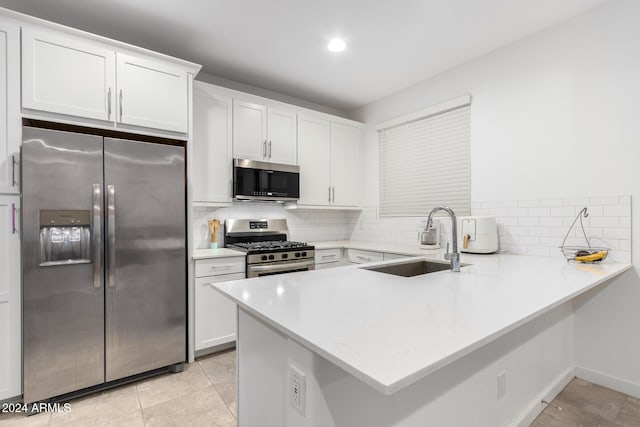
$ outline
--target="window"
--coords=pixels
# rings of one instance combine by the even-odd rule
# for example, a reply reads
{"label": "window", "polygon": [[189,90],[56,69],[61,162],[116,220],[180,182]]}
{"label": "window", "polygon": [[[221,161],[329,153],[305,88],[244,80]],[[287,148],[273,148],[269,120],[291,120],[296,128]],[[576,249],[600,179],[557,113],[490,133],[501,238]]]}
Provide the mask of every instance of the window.
{"label": "window", "polygon": [[434,206],[447,205],[458,215],[470,215],[471,193],[470,154],[470,95],[461,97],[410,115],[384,123],[378,127],[379,149],[379,216],[384,217],[425,216]]}

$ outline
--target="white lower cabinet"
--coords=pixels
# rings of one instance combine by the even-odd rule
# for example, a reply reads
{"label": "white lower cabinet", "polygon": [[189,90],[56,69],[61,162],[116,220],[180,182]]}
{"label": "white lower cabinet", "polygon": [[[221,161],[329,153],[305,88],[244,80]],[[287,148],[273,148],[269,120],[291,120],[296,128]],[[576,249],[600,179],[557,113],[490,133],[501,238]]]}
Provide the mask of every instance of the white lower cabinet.
{"label": "white lower cabinet", "polygon": [[384,256],[382,252],[369,251],[365,250],[353,249],[347,249],[347,256],[350,263],[360,264],[373,262],[384,261]]}
{"label": "white lower cabinet", "polygon": [[236,304],[216,291],[211,284],[221,282],[245,278],[245,256],[233,257],[195,260],[195,351],[201,354],[210,348],[235,341],[237,332],[236,309]]}
{"label": "white lower cabinet", "polygon": [[19,196],[0,196],[0,401],[21,395],[21,311],[20,258],[19,212],[20,200]]}
{"label": "white lower cabinet", "polygon": [[315,251],[315,269],[317,270],[329,268],[338,267],[346,264],[344,259],[343,252],[343,248],[334,248],[332,249],[321,249]]}

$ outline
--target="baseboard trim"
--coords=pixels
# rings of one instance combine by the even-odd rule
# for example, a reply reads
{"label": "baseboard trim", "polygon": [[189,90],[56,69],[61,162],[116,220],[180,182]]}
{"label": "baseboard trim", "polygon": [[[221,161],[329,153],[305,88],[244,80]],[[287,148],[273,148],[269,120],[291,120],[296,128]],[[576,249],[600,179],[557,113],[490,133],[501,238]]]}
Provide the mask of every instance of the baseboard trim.
{"label": "baseboard trim", "polygon": [[575,367],[575,376],[585,380],[596,384],[640,399],[640,384],[636,384],[625,380],[583,367]]}
{"label": "baseboard trim", "polygon": [[513,427],[528,427],[545,408],[547,406],[542,403],[542,400],[549,401],[553,400],[569,383],[575,376],[575,368],[572,367],[556,378],[548,388],[535,399],[511,425]]}

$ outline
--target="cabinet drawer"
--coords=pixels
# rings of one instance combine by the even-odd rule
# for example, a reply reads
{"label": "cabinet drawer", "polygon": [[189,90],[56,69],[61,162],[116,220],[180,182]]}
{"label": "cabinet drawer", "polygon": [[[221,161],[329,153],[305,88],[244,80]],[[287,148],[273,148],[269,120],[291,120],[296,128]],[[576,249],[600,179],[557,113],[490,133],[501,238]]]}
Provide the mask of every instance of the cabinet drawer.
{"label": "cabinet drawer", "polygon": [[196,260],[195,265],[195,277],[226,275],[234,273],[245,273],[245,256],[240,257],[230,257]]}
{"label": "cabinet drawer", "polygon": [[343,256],[343,252],[341,248],[337,248],[333,249],[328,249],[316,250],[315,255],[315,264],[321,264],[333,262],[338,262],[342,260]]}
{"label": "cabinet drawer", "polygon": [[379,261],[383,261],[384,258],[383,253],[379,252],[359,250],[353,249],[348,249],[348,256],[349,262],[358,264],[363,263],[375,262]]}

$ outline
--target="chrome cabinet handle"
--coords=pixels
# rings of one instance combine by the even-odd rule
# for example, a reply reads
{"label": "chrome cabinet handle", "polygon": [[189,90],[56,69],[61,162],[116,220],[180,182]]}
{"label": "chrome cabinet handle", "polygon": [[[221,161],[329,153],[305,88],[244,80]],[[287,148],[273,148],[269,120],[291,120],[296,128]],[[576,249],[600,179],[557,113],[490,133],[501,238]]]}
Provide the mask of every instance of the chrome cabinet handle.
{"label": "chrome cabinet handle", "polygon": [[371,258],[358,255],[358,256],[355,257],[358,259],[363,260],[368,262],[371,261]]}
{"label": "chrome cabinet handle", "polygon": [[15,155],[12,155],[12,161],[11,159],[12,165],[12,187],[15,187],[17,184],[15,177],[15,171],[16,165],[17,163],[15,159]]}
{"label": "chrome cabinet handle", "polygon": [[263,145],[263,157],[266,158],[267,156],[267,140],[264,140]]}
{"label": "chrome cabinet handle", "polygon": [[332,254],[330,255],[322,255],[321,258],[324,259],[328,259],[336,257],[336,254]]}
{"label": "chrome cabinet handle", "polygon": [[108,92],[108,119],[110,119],[111,114],[112,110],[111,101],[111,87],[109,87]]}
{"label": "chrome cabinet handle", "polygon": [[12,234],[16,234],[17,228],[16,230],[15,213],[16,209],[15,207],[15,203],[11,203],[12,213]]}
{"label": "chrome cabinet handle", "polygon": [[115,200],[115,185],[107,185],[107,218],[108,242],[107,278],[109,288],[112,288],[116,286],[115,274],[116,260],[116,256],[115,217],[116,213]]}
{"label": "chrome cabinet handle", "polygon": [[232,268],[234,266],[232,265],[222,265],[220,266],[212,266],[211,265],[210,270],[223,269],[227,270]]}
{"label": "chrome cabinet handle", "polygon": [[268,146],[268,157],[271,158],[272,148],[272,141],[269,141]]}
{"label": "chrome cabinet handle", "polygon": [[329,194],[328,198],[328,202],[331,202],[331,187],[328,187]]}
{"label": "chrome cabinet handle", "polygon": [[94,288],[99,289],[102,285],[102,226],[101,213],[102,207],[101,188],[101,184],[93,184],[93,194],[92,201],[93,205],[92,212],[92,220],[91,225],[93,260],[93,280]]}
{"label": "chrome cabinet handle", "polygon": [[123,106],[123,100],[122,102],[123,96],[122,89],[120,89],[119,96],[119,109],[120,121],[122,121],[123,111],[122,104]]}
{"label": "chrome cabinet handle", "polygon": [[332,187],[332,200],[335,204],[335,187]]}

